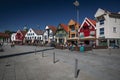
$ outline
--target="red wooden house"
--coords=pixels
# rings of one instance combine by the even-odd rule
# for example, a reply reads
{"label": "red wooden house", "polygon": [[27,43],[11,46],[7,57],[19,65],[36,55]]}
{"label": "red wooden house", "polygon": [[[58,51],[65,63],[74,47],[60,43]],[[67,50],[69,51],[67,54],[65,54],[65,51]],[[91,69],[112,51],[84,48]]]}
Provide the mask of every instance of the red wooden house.
{"label": "red wooden house", "polygon": [[79,41],[85,44],[86,45],[91,45],[95,44],[96,40],[96,21],[88,18],[85,18],[81,26],[78,31],[79,35]]}
{"label": "red wooden house", "polygon": [[15,42],[17,44],[23,44],[25,39],[25,34],[28,32],[19,30],[16,32],[15,39],[16,37]]}

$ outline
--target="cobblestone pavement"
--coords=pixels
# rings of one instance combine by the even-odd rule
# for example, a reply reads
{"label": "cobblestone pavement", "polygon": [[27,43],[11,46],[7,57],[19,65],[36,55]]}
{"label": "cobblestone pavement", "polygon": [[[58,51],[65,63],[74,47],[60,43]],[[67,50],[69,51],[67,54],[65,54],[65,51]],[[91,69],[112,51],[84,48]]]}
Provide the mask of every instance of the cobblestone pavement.
{"label": "cobblestone pavement", "polygon": [[[47,50],[43,52],[44,54],[43,58],[42,56],[42,52],[39,52],[32,54],[23,55],[5,58],[0,59],[0,80],[120,80],[120,53],[120,49],[102,49],[84,52],[74,51],[70,51],[66,49],[64,50],[56,49],[52,49],[54,50]],[[7,46],[4,46],[5,51],[4,52],[0,52],[0,56],[14,54],[23,52],[34,51],[35,49],[38,50],[42,50],[51,47],[44,47],[26,46],[16,46],[13,48],[12,49],[9,45],[5,45]],[[78,59],[78,69],[80,69],[80,71],[78,75],[78,78],[74,78],[75,60],[76,59]],[[53,60],[53,54],[55,51],[55,58],[57,62],[54,65]]]}

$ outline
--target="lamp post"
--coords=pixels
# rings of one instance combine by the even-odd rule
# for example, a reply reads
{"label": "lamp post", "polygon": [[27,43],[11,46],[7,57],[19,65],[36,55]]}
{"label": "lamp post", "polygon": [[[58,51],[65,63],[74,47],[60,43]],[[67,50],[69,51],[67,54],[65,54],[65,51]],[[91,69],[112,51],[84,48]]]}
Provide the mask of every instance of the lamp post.
{"label": "lamp post", "polygon": [[79,11],[78,6],[79,8],[79,2],[77,0],[74,2],[73,3],[75,6],[77,10],[77,22],[79,22]]}
{"label": "lamp post", "polygon": [[[76,20],[77,18],[77,23],[79,23],[79,10],[78,6],[79,8],[79,4],[78,0],[74,0],[76,1],[72,3],[75,5],[77,13],[77,17]],[[76,37],[78,37],[78,30],[77,32],[78,29],[76,27]],[[78,40],[75,42],[78,43]]]}

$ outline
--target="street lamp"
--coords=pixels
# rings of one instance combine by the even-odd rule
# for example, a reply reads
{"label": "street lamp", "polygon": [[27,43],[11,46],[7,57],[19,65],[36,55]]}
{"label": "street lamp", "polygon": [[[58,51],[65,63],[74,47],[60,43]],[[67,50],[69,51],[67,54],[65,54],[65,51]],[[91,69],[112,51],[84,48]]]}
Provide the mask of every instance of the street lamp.
{"label": "street lamp", "polygon": [[79,12],[78,5],[79,7],[79,2],[77,0],[74,2],[73,3],[75,6],[77,10],[77,21],[79,24]]}
{"label": "street lamp", "polygon": [[[76,1],[72,3],[75,5],[75,6],[77,10],[77,23],[79,23],[79,8],[78,10],[79,4],[78,0],[74,0]],[[76,27],[76,37],[78,37],[78,29]],[[78,40],[78,38],[76,42],[77,44]]]}

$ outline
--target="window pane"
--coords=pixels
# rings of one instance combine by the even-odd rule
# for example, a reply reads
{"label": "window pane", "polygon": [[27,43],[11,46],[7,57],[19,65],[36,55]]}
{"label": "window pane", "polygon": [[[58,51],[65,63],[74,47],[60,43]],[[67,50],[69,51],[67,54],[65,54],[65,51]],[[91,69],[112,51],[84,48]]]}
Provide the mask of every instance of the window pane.
{"label": "window pane", "polygon": [[104,24],[104,20],[100,20],[100,25],[103,25]]}
{"label": "window pane", "polygon": [[113,27],[113,32],[116,33],[116,27]]}
{"label": "window pane", "polygon": [[100,35],[104,35],[104,28],[100,28]]}

